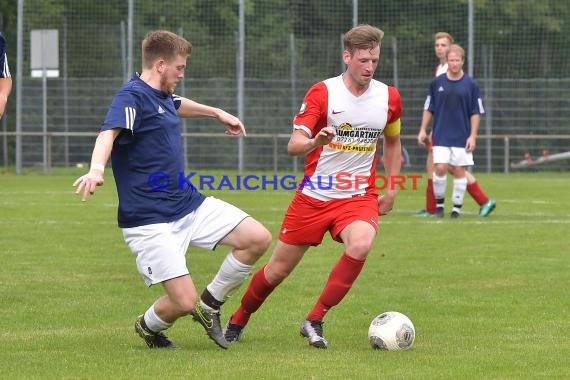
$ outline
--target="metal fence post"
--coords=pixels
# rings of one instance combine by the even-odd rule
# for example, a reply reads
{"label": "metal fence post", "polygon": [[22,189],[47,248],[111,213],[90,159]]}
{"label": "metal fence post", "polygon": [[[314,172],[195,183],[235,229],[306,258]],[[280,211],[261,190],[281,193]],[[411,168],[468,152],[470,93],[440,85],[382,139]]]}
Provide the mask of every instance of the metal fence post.
{"label": "metal fence post", "polygon": [[52,144],[52,135],[48,132],[45,137],[47,142],[46,145],[46,174],[51,175],[52,161],[52,148],[51,150]]}
{"label": "metal fence post", "polygon": [[16,72],[16,129],[15,160],[16,174],[20,176],[22,169],[22,137],[18,134],[22,132],[22,100],[21,102],[22,94],[22,79],[23,75],[22,71],[23,65],[23,34],[24,12],[24,0],[18,0],[17,21],[17,49]]}
{"label": "metal fence post", "polygon": [[510,155],[509,150],[510,152],[510,146],[509,137],[507,136],[505,136],[504,141],[504,174],[509,174],[509,167]]}

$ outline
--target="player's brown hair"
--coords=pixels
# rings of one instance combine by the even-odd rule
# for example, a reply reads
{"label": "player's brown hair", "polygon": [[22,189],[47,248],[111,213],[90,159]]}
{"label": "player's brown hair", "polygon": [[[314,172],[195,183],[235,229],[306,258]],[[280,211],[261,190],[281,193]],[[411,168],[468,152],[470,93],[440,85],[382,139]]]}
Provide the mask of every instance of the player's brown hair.
{"label": "player's brown hair", "polygon": [[178,55],[183,55],[187,56],[191,54],[192,46],[186,39],[171,32],[163,30],[158,30],[154,31],[148,32],[142,42],[142,55],[143,67],[150,68],[156,60],[161,59],[168,61],[172,60]]}
{"label": "player's brown hair", "polygon": [[367,24],[361,24],[351,29],[345,33],[343,41],[344,45],[344,49],[348,51],[352,55],[356,49],[373,49],[377,46],[381,46],[381,41],[384,35],[384,32],[378,28]]}

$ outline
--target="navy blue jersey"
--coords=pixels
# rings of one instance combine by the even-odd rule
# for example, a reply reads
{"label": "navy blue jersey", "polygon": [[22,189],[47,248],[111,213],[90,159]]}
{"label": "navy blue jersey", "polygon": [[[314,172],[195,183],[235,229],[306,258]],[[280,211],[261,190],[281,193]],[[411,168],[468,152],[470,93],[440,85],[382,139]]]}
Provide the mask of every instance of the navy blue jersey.
{"label": "navy blue jersey", "polygon": [[6,53],[7,48],[7,44],[5,39],[1,32],[0,35],[0,78],[6,78],[11,77],[8,65],[8,61]]}
{"label": "navy blue jersey", "polygon": [[448,79],[446,73],[434,78],[430,86],[424,109],[433,114],[432,134],[433,146],[458,147],[465,147],[467,140],[471,133],[471,124],[470,117],[475,114],[480,114],[484,113],[478,85],[473,78],[466,74],[459,80],[452,80]]}
{"label": "navy blue jersey", "polygon": [[174,221],[195,210],[206,197],[186,182],[179,180],[184,178],[184,159],[179,116],[176,109],[180,106],[180,98],[162,92],[151,87],[136,75],[120,89],[113,100],[106,117],[101,127],[101,131],[117,128],[123,129],[114,142],[111,157],[113,172],[119,197],[118,224],[123,228]]}

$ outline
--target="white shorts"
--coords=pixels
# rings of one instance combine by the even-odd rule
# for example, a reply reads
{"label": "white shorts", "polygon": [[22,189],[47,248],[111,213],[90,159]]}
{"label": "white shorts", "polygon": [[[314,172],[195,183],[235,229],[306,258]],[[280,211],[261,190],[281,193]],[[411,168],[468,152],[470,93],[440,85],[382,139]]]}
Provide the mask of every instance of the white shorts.
{"label": "white shorts", "polygon": [[214,250],[219,242],[226,236],[243,220],[249,215],[237,207],[218,199],[208,196],[197,209],[185,216],[175,221],[167,223],[160,223],[122,229],[124,238],[136,260],[137,268],[147,286],[163,282],[167,280],[189,274],[186,262],[185,254],[190,245],[201,248]]}
{"label": "white shorts", "polygon": [[433,149],[433,164],[449,164],[455,166],[474,166],[473,156],[472,152],[467,152],[465,148],[456,147],[434,146]]}

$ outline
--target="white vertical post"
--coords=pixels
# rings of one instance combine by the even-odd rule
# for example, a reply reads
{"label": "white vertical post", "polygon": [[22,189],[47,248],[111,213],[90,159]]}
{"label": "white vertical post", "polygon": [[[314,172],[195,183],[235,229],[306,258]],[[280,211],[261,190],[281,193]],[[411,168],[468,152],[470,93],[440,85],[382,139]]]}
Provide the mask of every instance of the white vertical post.
{"label": "white vertical post", "polygon": [[[189,168],[189,162],[188,139],[187,135],[188,131],[188,127],[187,118],[181,118],[182,127],[183,139],[184,168]],[[179,94],[184,97],[186,96],[186,77],[181,82],[180,86],[180,90]],[[184,31],[181,25],[178,30],[178,35],[184,38]]]}
{"label": "white vertical post", "polygon": [[[62,74],[63,82],[63,96],[64,118],[64,132],[69,132],[69,105],[68,82],[68,55],[67,57],[68,50],[67,41],[68,37],[67,28],[67,17],[64,16],[62,30],[63,28],[63,36],[62,40],[63,44],[62,56],[63,60],[62,65],[63,76]],[[64,138],[64,163],[65,167],[69,167],[69,137],[66,135]]]}
{"label": "white vertical post", "polygon": [[393,62],[393,73],[394,87],[399,88],[399,83],[398,62],[398,48],[397,41],[396,37],[392,37],[392,42]]}
{"label": "white vertical post", "polygon": [[128,9],[127,32],[127,81],[133,73],[133,25],[133,21],[134,7],[133,0],[128,0]]}
{"label": "white vertical post", "polygon": [[510,144],[509,137],[505,135],[504,140],[504,171],[503,169],[504,174],[509,174],[510,151]]}
{"label": "white vertical post", "polygon": [[[237,108],[238,118],[244,123],[244,69],[245,45],[245,0],[239,0],[239,26],[238,45],[237,68]],[[238,170],[239,174],[242,174],[244,169],[244,148],[243,135],[238,138]]]}
{"label": "white vertical post", "polygon": [[22,129],[22,122],[21,118],[22,112],[22,82],[23,42],[24,0],[18,0],[17,19],[17,49],[16,72],[16,149],[15,156],[16,174],[20,175],[22,171],[22,139],[21,135]]}
{"label": "white vertical post", "polygon": [[473,0],[469,0],[468,3],[468,50],[467,54],[468,68],[468,75],[473,76],[474,52],[474,17],[473,4]]}
{"label": "white vertical post", "polygon": [[37,77],[41,76],[42,80],[42,119],[43,153],[43,168],[45,173],[49,172],[47,122],[47,77],[59,77],[59,31],[56,29],[38,29],[30,31],[31,47],[30,61],[31,77]]}
{"label": "white vertical post", "polygon": [[126,82],[128,81],[131,74],[128,71],[128,57],[127,59],[128,54],[126,44],[127,46],[127,35],[125,23],[124,21],[121,21],[120,26],[121,36],[120,40],[121,44],[121,53],[122,65],[123,81]]}
{"label": "white vertical post", "polygon": [[353,12],[352,10],[353,16],[353,27],[357,26],[358,24],[358,0],[353,0]]}
{"label": "white vertical post", "polygon": [[[292,32],[289,39],[290,43],[290,56],[291,88],[291,93],[292,115],[294,116],[300,105],[299,104],[297,98],[297,85],[296,56],[295,41],[295,37]],[[296,172],[298,168],[297,156],[293,156],[293,171]]]}
{"label": "white vertical post", "polygon": [[342,73],[345,71],[346,67],[343,59],[344,45],[344,33],[341,33],[340,36],[340,55],[339,53],[340,60],[339,58],[340,64],[340,72]]}
{"label": "white vertical post", "polygon": [[[42,71],[42,131],[43,135],[42,139],[43,153],[43,170],[46,174],[48,170],[47,165],[47,127],[47,75],[46,60],[45,55],[46,49],[42,49],[42,56],[43,54],[42,63],[43,64]],[[45,47],[45,34],[42,34],[42,43]]]}

